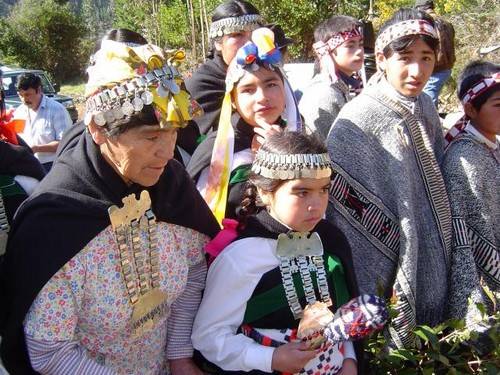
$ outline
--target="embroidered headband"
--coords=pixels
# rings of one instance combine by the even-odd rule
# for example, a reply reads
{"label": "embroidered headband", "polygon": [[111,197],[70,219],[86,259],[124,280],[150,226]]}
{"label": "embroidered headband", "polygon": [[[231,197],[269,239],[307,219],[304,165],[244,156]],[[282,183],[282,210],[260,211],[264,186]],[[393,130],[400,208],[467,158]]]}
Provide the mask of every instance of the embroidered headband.
{"label": "embroidered headband", "polygon": [[234,145],[234,132],[231,121],[232,111],[232,97],[231,93],[235,85],[244,75],[248,71],[252,72],[264,67],[279,72],[283,78],[285,91],[285,109],[281,116],[286,122],[288,131],[301,131],[302,124],[296,101],[291,88],[280,66],[281,54],[274,44],[274,35],[272,31],[266,28],[259,28],[252,32],[251,42],[249,42],[239,49],[235,58],[228,67],[226,78],[226,90],[222,105],[217,132],[212,154],[206,187],[201,189],[201,194],[219,222],[220,224],[225,215],[230,174],[233,163]]}
{"label": "embroidered headband", "polygon": [[92,57],[91,64],[88,69],[89,80],[86,86],[86,112],[84,121],[88,125],[92,120],[100,127],[142,111],[145,105],[152,105],[161,128],[170,127],[182,127],[187,125],[187,121],[198,115],[201,109],[195,101],[191,101],[190,96],[183,86],[183,79],[176,66],[185,59],[185,53],[181,50],[173,52],[166,58],[166,53],[157,46],[151,44],[141,45],[122,43],[104,39],[101,44],[101,49]]}
{"label": "embroidered headband", "polygon": [[481,95],[492,87],[500,83],[500,72],[497,72],[490,77],[486,77],[479,81],[474,86],[470,88],[461,100],[462,104],[465,104],[470,102]]}
{"label": "embroidered headband", "polygon": [[252,31],[261,26],[264,21],[261,15],[257,14],[250,14],[241,16],[224,18],[217,21],[212,22],[210,28],[209,35],[210,39],[214,39],[226,35],[237,32],[244,31]]}
{"label": "embroidered headband", "polygon": [[363,33],[361,27],[356,27],[351,30],[337,33],[326,42],[320,41],[313,44],[313,48],[320,61],[322,66],[328,73],[330,77],[332,82],[336,82],[338,80],[338,76],[336,70],[335,63],[331,55],[331,53],[338,47],[345,42],[351,39],[358,37],[363,37]]}
{"label": "embroidered headband", "polygon": [[427,35],[438,40],[438,36],[435,28],[427,21],[420,19],[414,19],[412,20],[408,20],[397,23],[387,28],[377,37],[375,45],[375,53],[382,52],[387,45],[399,38],[410,35]]}
{"label": "embroidered headband", "polygon": [[286,155],[271,153],[260,149],[257,153],[251,169],[255,173],[264,177],[272,179],[287,180],[301,178],[308,178],[319,179],[328,177],[332,174],[331,165],[331,160],[328,153],[318,154],[288,154]]}

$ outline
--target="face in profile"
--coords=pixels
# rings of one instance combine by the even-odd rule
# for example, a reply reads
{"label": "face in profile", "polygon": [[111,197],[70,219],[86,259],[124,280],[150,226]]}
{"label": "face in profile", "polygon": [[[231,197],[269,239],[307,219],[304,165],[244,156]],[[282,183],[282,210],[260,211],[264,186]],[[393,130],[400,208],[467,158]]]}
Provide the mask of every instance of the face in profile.
{"label": "face in profile", "polygon": [[406,50],[399,52],[395,52],[388,58],[381,53],[377,53],[377,57],[379,65],[384,71],[388,82],[400,93],[404,95],[413,97],[420,94],[425,86],[433,71],[436,57],[433,49],[420,38],[416,38],[409,46]]}
{"label": "face in profile", "polygon": [[222,36],[220,40],[215,42],[215,46],[216,50],[220,51],[223,59],[227,66],[229,65],[236,55],[240,47],[250,40],[251,36],[251,31],[241,31]]}
{"label": "face in profile", "polygon": [[94,141],[100,146],[101,152],[107,161],[126,183],[130,184],[135,183],[145,187],[152,186],[157,183],[167,164],[173,157],[177,134],[177,128],[161,129],[159,125],[149,125],[134,127],[115,137],[107,137],[96,125],[92,123],[90,128]]}
{"label": "face in profile", "polygon": [[346,41],[339,46],[332,52],[333,58],[335,62],[339,69],[345,74],[349,76],[355,72],[359,71],[362,68],[364,60],[364,42],[362,37],[357,36]]}
{"label": "face in profile", "polygon": [[285,94],[284,83],[280,75],[276,72],[259,66],[259,69],[253,72],[246,72],[238,83],[233,92],[233,100],[235,108],[243,119],[251,126],[258,126],[259,120],[269,124],[275,124],[285,109]]}

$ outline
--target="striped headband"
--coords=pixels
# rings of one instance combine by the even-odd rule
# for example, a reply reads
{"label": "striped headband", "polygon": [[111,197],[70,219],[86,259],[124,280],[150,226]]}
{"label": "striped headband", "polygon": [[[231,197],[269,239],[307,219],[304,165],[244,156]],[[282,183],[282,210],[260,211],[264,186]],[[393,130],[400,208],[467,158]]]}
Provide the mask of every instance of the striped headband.
{"label": "striped headband", "polygon": [[438,40],[438,36],[435,28],[427,21],[420,19],[414,19],[412,20],[408,20],[397,23],[387,28],[377,37],[375,45],[375,53],[383,52],[384,48],[392,42],[402,37],[410,35],[427,35]]}
{"label": "striped headband", "polygon": [[209,35],[210,39],[214,39],[226,35],[237,32],[246,31],[252,31],[256,29],[262,25],[264,21],[261,15],[257,14],[248,14],[240,16],[224,18],[217,21],[212,22],[210,28]]}
{"label": "striped headband", "polygon": [[470,88],[461,100],[462,104],[470,103],[473,100],[481,95],[490,88],[500,83],[500,72],[497,72],[490,77],[486,77],[481,80],[475,84],[472,88]]}
{"label": "striped headband", "polygon": [[363,35],[361,27],[356,27],[351,30],[337,33],[326,42],[320,41],[313,44],[313,48],[316,54],[319,58],[328,54],[343,43],[347,41],[356,37],[362,37]]}
{"label": "striped headband", "polygon": [[322,70],[326,71],[330,77],[332,83],[336,82],[339,78],[337,72],[336,65],[330,53],[338,47],[343,43],[347,41],[356,37],[362,37],[363,33],[361,27],[356,27],[351,30],[343,32],[337,33],[326,42],[320,41],[313,44],[313,48],[317,56],[320,61],[322,66]]}

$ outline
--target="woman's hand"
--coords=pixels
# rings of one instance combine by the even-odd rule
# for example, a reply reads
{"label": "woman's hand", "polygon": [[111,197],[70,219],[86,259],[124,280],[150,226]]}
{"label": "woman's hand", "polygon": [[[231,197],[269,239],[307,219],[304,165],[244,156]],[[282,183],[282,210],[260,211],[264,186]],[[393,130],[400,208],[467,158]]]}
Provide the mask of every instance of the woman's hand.
{"label": "woman's hand", "polygon": [[284,130],[279,125],[269,124],[262,120],[256,120],[257,124],[254,128],[255,137],[252,143],[252,150],[256,151],[265,141],[270,135],[280,133]]}
{"label": "woman's hand", "polygon": [[170,366],[170,373],[173,375],[202,375],[204,374],[195,364],[191,358],[184,358],[180,359],[169,360]]}
{"label": "woman's hand", "polygon": [[343,362],[342,368],[338,375],[357,375],[357,365],[356,361],[351,358],[345,358]]}
{"label": "woman's hand", "polygon": [[288,373],[298,373],[310,360],[314,358],[317,354],[315,350],[309,350],[307,344],[303,342],[295,343],[288,343],[279,347],[274,350],[272,358],[272,370]]}

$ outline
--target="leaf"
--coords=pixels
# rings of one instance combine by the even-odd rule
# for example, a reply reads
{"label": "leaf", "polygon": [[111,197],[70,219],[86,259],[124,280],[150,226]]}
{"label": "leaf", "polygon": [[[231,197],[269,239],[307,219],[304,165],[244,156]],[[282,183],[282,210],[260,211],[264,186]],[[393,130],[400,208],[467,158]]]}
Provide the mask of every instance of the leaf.
{"label": "leaf", "polygon": [[422,338],[425,342],[429,342],[434,350],[438,350],[439,346],[439,342],[437,337],[433,330],[429,327],[424,325],[425,326],[420,326],[415,329],[414,332],[418,337]]}

